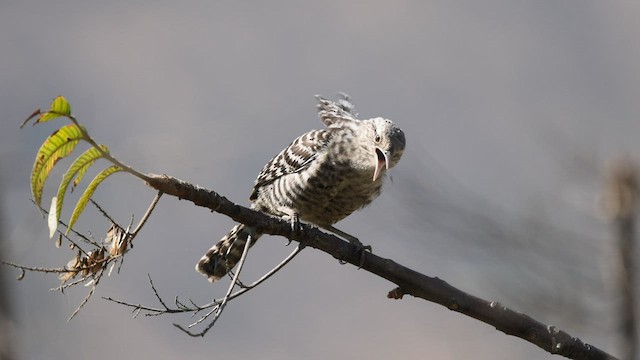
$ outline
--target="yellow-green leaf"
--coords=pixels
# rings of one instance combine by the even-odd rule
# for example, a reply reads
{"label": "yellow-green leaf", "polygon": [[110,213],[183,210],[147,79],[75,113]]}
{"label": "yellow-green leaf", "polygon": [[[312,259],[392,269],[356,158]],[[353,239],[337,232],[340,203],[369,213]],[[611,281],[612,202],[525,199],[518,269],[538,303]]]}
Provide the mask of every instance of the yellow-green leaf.
{"label": "yellow-green leaf", "polygon": [[[98,159],[104,157],[97,148],[92,148],[87,150],[83,155],[76,160],[80,162],[78,165],[80,166],[77,172],[77,174],[71,188],[71,192],[73,192],[76,186],[80,183],[89,167]],[[104,145],[99,145],[100,149],[102,149],[105,153],[109,154],[109,149]]]}
{"label": "yellow-green leaf", "polygon": [[31,189],[36,205],[40,207],[43,188],[48,176],[56,163],[73,151],[75,147],[82,138],[82,130],[77,126],[72,124],[63,127],[55,131],[43,144],[39,150],[35,160],[31,175]]}
{"label": "yellow-green leaf", "polygon": [[93,179],[81,197],[78,201],[70,219],[68,227],[66,233],[70,231],[82,212],[86,206],[89,200],[99,185],[103,181],[108,177],[116,172],[123,171],[123,169],[116,165],[112,165],[101,172]]}
{"label": "yellow-green leaf", "polygon": [[32,119],[37,116],[39,118],[35,121],[34,125],[41,122],[46,122],[61,116],[65,116],[71,118],[71,106],[63,96],[57,96],[52,102],[49,110],[44,112],[38,108],[21,124],[20,128],[22,128]]}
{"label": "yellow-green leaf", "polygon": [[[70,184],[71,180],[75,178],[71,191],[79,183],[89,167],[97,160],[103,156],[98,149],[92,147],[86,151],[73,162],[64,175],[59,187],[57,195],[57,205],[55,211],[55,217],[56,223],[59,220],[63,205],[64,198],[69,184]],[[108,148],[104,145],[99,145],[102,150],[108,153]]]}
{"label": "yellow-green leaf", "polygon": [[36,123],[46,122],[52,120],[61,116],[71,116],[71,107],[67,100],[62,96],[57,96],[52,102],[49,111],[44,112],[40,113],[40,114]]}

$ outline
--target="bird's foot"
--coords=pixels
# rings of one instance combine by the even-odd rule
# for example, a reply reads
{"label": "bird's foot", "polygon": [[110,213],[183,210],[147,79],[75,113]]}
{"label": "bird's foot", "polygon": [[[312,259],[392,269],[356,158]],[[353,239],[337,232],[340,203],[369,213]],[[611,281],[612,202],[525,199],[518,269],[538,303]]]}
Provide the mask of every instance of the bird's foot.
{"label": "bird's foot", "polygon": [[[356,247],[356,253],[358,253],[360,257],[360,261],[359,264],[358,269],[362,268],[365,262],[366,257],[365,252],[368,251],[372,253],[372,245],[364,245],[359,239],[336,228],[332,226],[329,226],[324,228],[340,236],[348,241]],[[346,264],[347,262],[343,260],[339,260],[340,264]]]}
{"label": "bird's foot", "polygon": [[[372,246],[370,245],[365,245],[360,242],[357,238],[353,237],[352,239],[347,239],[350,243],[356,247],[356,253],[359,254],[360,260],[359,259],[358,269],[362,268],[364,265],[366,257],[365,252],[369,252],[372,253]],[[341,260],[338,261],[342,264],[346,264],[348,262]]]}
{"label": "bird's foot", "polygon": [[[297,240],[301,238],[302,232],[298,214],[294,213],[291,217],[290,224],[291,224],[292,236],[293,239]],[[287,245],[286,246],[290,245],[292,241],[292,239],[288,239],[289,241]],[[304,246],[301,242],[300,244],[301,247]]]}

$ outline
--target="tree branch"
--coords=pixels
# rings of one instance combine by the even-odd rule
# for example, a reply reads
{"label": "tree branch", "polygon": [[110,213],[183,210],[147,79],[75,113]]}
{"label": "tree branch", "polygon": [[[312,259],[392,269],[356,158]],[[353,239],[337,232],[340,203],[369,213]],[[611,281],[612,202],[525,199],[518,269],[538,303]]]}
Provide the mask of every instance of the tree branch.
{"label": "tree branch", "polygon": [[[547,326],[526,315],[509,309],[497,302],[488,301],[466,293],[450,285],[441,279],[424,275],[388,259],[369,253],[365,253],[365,261],[361,268],[386,279],[397,285],[403,294],[407,294],[440,304],[451,310],[461,313],[486,323],[507,334],[521,338],[551,353],[574,359],[615,359],[614,357],[593,346],[587,344],[552,325]],[[213,191],[196,186],[166,175],[148,174],[148,185],[161,192],[191,201],[197,205],[228,216],[238,222],[254,227],[257,233],[279,235],[327,253],[338,259],[360,267],[361,254],[356,247],[337,237],[323,232],[305,224],[301,224],[301,236],[295,236],[289,222],[270,216],[236,204]],[[397,297],[401,297],[398,293],[395,289]]]}

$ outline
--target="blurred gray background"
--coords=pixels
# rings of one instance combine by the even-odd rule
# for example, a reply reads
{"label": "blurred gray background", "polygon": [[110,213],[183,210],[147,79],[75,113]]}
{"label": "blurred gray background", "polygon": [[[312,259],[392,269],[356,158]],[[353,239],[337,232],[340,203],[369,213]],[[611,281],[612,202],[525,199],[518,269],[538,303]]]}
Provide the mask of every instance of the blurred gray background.
{"label": "blurred gray background", "polygon": [[[597,201],[609,164],[622,155],[637,156],[640,150],[640,3],[629,1],[331,1],[323,2],[23,1],[4,0],[0,4],[0,103],[2,127],[0,134],[2,257],[26,265],[60,267],[74,255],[67,248],[57,249],[48,237],[46,222],[30,201],[29,174],[38,146],[62,121],[18,130],[19,124],[37,107],[45,108],[56,95],[64,95],[94,137],[111,148],[114,156],[144,172],[165,173],[215,190],[243,205],[263,164],[302,132],[322,126],[315,115],[315,93],[331,97],[340,90],[351,95],[362,118],[381,116],[393,119],[407,133],[407,150],[379,199],[337,226],[373,246],[374,252],[431,276],[437,276],[474,295],[498,301],[616,354],[615,289],[611,284],[615,268],[609,224],[599,214]],[[80,286],[62,294],[47,290],[58,285],[57,277],[29,273],[22,282],[12,281],[20,273],[4,267],[17,359],[143,358],[310,359],[342,358],[463,359],[553,358],[541,349],[446,308],[409,297],[397,302],[385,298],[394,285],[309,248],[269,282],[230,304],[214,329],[204,338],[188,338],[171,325],[194,321],[186,316],[131,317],[130,310],[100,299],[107,296],[157,306],[147,282],[148,273],[169,302],[175,295],[201,303],[224,293],[226,284],[211,285],[192,269],[200,256],[234,224],[227,218],[166,196],[130,251],[120,274],[104,278],[94,298],[75,320],[65,323],[88,289]],[[94,197],[123,224],[134,213],[138,220],[155,194],[130,176],[114,174]],[[265,237],[252,249],[244,278],[248,281],[271,267],[291,250],[283,238]],[[109,224],[90,206],[76,227],[101,239]],[[56,190],[67,161],[52,174],[45,191],[45,205]],[[62,216],[66,221],[79,194],[72,194]]]}

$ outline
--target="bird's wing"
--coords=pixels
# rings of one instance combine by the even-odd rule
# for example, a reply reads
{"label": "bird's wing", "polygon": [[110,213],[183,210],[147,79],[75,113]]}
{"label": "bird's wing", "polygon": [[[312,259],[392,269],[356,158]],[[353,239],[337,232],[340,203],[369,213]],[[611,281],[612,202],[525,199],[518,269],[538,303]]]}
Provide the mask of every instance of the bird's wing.
{"label": "bird's wing", "polygon": [[317,109],[318,107],[318,115],[323,123],[328,127],[339,126],[346,122],[355,121],[357,116],[354,105],[351,102],[351,98],[346,94],[340,92],[338,100],[334,102],[326,99],[321,96],[316,95],[318,102]]}
{"label": "bird's wing", "polygon": [[273,182],[283,176],[301,171],[305,169],[317,158],[318,154],[328,146],[331,138],[336,132],[337,128],[324,128],[326,129],[313,130],[302,135],[296,139],[286,148],[268,162],[264,167],[256,179],[250,199],[250,200],[256,200],[260,188]]}

